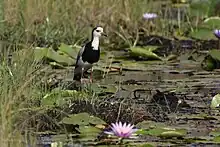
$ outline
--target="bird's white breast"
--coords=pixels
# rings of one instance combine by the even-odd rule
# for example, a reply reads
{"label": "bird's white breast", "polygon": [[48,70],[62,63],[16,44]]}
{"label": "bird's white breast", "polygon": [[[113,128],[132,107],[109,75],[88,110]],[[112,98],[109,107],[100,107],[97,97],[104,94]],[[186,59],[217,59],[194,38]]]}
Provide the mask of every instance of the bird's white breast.
{"label": "bird's white breast", "polygon": [[99,46],[99,37],[94,37],[92,42],[92,46],[94,50],[98,50]]}

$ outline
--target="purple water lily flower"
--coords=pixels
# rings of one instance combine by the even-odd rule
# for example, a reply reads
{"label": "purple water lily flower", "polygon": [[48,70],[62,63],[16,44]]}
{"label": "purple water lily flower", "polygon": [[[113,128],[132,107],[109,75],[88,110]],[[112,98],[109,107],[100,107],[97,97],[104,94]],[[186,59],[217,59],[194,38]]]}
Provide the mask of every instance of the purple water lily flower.
{"label": "purple water lily flower", "polygon": [[214,29],[214,34],[219,40],[220,38],[220,30],[216,29],[215,31]]}
{"label": "purple water lily flower", "polygon": [[147,20],[157,18],[159,16],[155,13],[144,13],[143,16],[144,19]]}
{"label": "purple water lily flower", "polygon": [[109,131],[105,131],[103,132],[110,135],[114,135],[122,138],[133,138],[134,134],[138,129],[136,129],[135,130],[134,125],[124,123],[123,125],[120,121],[119,124],[117,121],[116,123],[112,123],[111,126],[110,130]]}

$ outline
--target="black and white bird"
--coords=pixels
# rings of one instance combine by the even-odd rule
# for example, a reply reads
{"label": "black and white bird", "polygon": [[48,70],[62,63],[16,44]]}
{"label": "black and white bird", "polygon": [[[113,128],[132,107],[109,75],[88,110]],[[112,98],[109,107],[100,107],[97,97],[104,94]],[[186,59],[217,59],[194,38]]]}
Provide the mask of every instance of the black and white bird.
{"label": "black and white bird", "polygon": [[81,81],[83,77],[83,74],[89,70],[90,69],[91,69],[90,82],[92,79],[92,70],[93,63],[95,63],[99,61],[100,57],[100,53],[99,40],[101,36],[108,36],[103,32],[103,28],[100,26],[96,26],[92,31],[92,36],[91,41],[85,44],[79,51],[76,61],[74,72],[74,80]]}

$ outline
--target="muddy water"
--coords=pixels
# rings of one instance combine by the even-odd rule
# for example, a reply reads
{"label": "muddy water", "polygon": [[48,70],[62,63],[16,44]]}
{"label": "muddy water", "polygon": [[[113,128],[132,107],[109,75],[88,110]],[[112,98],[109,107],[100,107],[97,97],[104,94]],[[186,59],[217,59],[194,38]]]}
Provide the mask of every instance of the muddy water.
{"label": "muddy water", "polygon": [[[200,62],[185,60],[181,60],[174,62],[151,62],[147,63],[144,61],[136,61],[140,63],[143,62],[144,67],[140,67],[140,71],[125,70],[120,74],[117,72],[111,72],[106,75],[105,78],[99,79],[95,79],[94,83],[101,85],[111,85],[116,87],[116,93],[106,93],[101,100],[97,102],[97,106],[87,104],[85,105],[79,104],[79,108],[84,107],[83,111],[86,111],[103,119],[109,123],[117,120],[135,123],[136,124],[145,120],[154,122],[156,123],[161,122],[168,126],[171,126],[177,129],[185,129],[188,133],[182,138],[177,138],[165,139],[152,136],[142,136],[136,141],[132,141],[132,143],[137,144],[147,142],[151,142],[154,144],[160,144],[161,146],[174,145],[180,146],[185,145],[193,146],[202,145],[208,145],[212,146],[217,145],[210,134],[213,131],[219,131],[220,125],[219,119],[220,121],[219,111],[210,110],[210,104],[212,97],[220,91],[220,71],[216,70],[211,72],[205,71],[201,68]],[[72,80],[72,68],[66,78]],[[73,107],[71,111],[76,113],[82,111]],[[60,70],[60,75],[64,72],[67,73],[67,70]],[[69,81],[65,79],[64,81]]]}
{"label": "muddy water", "polygon": [[[210,104],[212,97],[220,91],[220,71],[216,70],[211,72],[205,71],[201,69],[200,62],[184,61],[175,63],[157,64],[153,64],[147,65],[148,69],[141,71],[124,71],[122,75],[109,74],[106,78],[99,81],[102,84],[112,84],[118,85],[119,89],[115,96],[120,98],[124,98],[126,97],[134,100],[132,102],[137,104],[131,106],[138,114],[142,109],[142,113],[147,115],[147,120],[161,121],[169,125],[175,126],[175,128],[183,128],[187,130],[187,138],[201,138],[201,144],[208,144],[211,131],[218,130],[220,124],[219,119],[220,119],[218,110],[217,112],[210,109]],[[171,98],[171,101],[181,100],[181,104],[176,104],[172,105],[172,103],[164,104],[163,102],[157,101],[159,105],[158,107],[152,106],[154,96],[158,93],[157,90],[164,93],[168,92],[173,92],[177,100],[172,98],[167,95],[167,99]],[[161,107],[170,107],[167,109],[163,109],[163,111],[151,111],[150,108],[145,107],[152,107],[156,109],[161,109]],[[141,120],[140,118],[135,120],[134,116],[132,120],[128,120],[130,121],[137,122]],[[159,138],[158,142],[170,142],[167,140],[160,140]],[[193,145],[200,145],[199,141]],[[146,141],[155,141],[154,139],[150,139]],[[190,143],[182,143],[185,144],[194,144],[189,142]],[[215,143],[210,143],[210,144],[214,145]]]}

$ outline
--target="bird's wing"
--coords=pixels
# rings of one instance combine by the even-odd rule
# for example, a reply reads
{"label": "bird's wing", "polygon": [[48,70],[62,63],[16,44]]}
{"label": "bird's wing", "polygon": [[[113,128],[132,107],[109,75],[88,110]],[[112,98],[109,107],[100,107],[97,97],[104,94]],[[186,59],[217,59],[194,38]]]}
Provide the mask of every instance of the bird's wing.
{"label": "bird's wing", "polygon": [[85,49],[85,44],[79,51],[77,56],[74,72],[74,79],[79,79],[80,78],[82,73],[82,69],[84,65],[84,63],[82,59],[82,55]]}
{"label": "bird's wing", "polygon": [[79,50],[76,61],[76,67],[78,64],[78,62],[82,56],[83,53],[85,49],[85,45]]}

